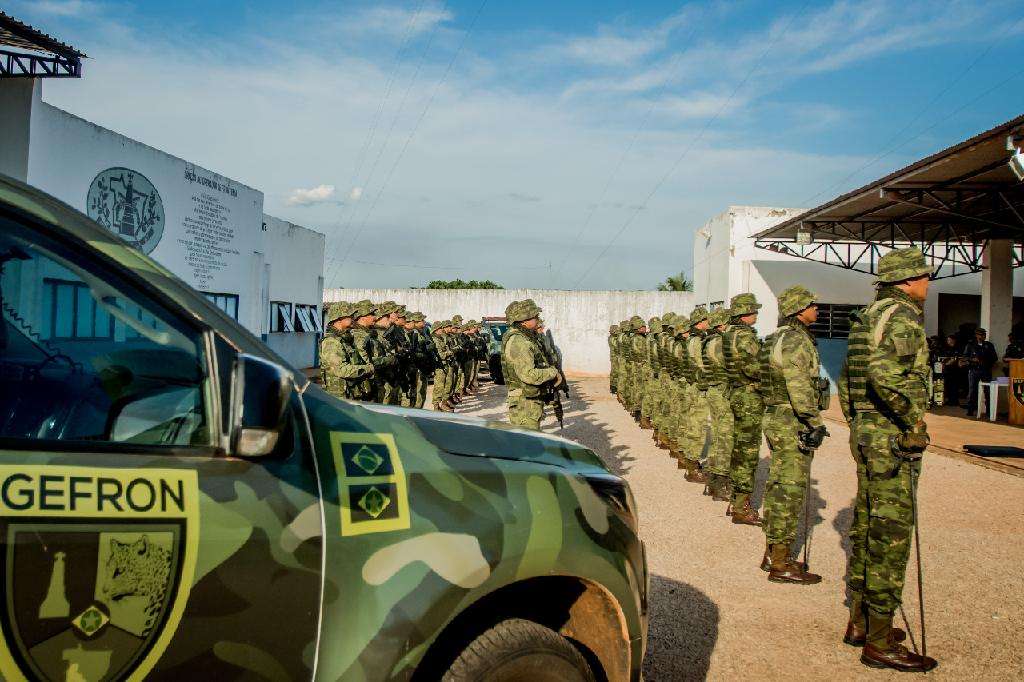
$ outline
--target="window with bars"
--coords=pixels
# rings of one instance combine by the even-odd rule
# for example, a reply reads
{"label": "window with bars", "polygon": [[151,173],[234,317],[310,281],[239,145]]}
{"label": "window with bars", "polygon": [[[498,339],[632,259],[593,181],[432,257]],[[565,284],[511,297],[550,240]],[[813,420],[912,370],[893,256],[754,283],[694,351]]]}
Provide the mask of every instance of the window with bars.
{"label": "window with bars", "polygon": [[296,306],[295,332],[323,333],[323,329],[321,316],[318,305],[298,304]]}
{"label": "window with bars", "polygon": [[239,295],[210,292],[202,292],[205,297],[212,302],[223,311],[237,321],[238,317]]}
{"label": "window with bars", "polygon": [[296,331],[293,324],[292,308],[292,304],[284,302],[276,302],[272,301],[270,305],[270,324],[269,328],[271,333],[290,332]]}
{"label": "window with bars", "polygon": [[850,331],[850,315],[862,306],[858,304],[848,304],[818,303],[818,317],[816,322],[810,326],[810,330],[815,337],[825,339],[847,339]]}

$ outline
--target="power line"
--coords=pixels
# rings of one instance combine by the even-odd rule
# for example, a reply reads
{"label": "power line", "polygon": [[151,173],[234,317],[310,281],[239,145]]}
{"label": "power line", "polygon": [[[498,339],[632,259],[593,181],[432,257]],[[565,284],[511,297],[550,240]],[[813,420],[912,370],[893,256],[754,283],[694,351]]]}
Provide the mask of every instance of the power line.
{"label": "power line", "polygon": [[[408,268],[424,270],[434,270],[459,271],[467,269],[467,265],[426,265],[414,263],[388,263],[369,261],[364,260],[350,259],[350,262],[359,264],[379,267]],[[526,270],[546,270],[551,266],[548,264],[541,266],[527,266],[501,265],[500,267],[505,269]],[[473,264],[473,267],[479,267],[479,264]],[[328,260],[338,260],[332,258]]]}
{"label": "power line", "polygon": [[[892,148],[888,147],[898,140],[936,103],[972,70],[991,50],[1002,42],[1004,38],[991,43],[951,81],[935,95],[914,115],[912,119],[886,141],[881,152],[837,182],[830,185],[802,202],[800,206],[808,206],[822,195],[829,194],[841,187],[861,172],[887,156],[911,140],[907,140]],[[924,133],[920,133],[911,139],[915,139]]]}
{"label": "power line", "polygon": [[[560,280],[570,256],[582,237],[601,203],[603,202],[611,186],[632,150],[640,135],[645,129],[654,109],[658,98],[667,88],[668,83],[667,79],[655,92],[640,125],[634,133],[629,143],[613,169],[600,193],[597,201],[592,206],[578,232],[566,250],[565,255],[556,272],[556,277]],[[676,54],[670,62],[668,71],[671,72],[689,50],[697,29],[695,24],[686,40],[686,45],[682,51]]]}
{"label": "power line", "polygon": [[715,114],[704,126],[647,195],[642,203],[638,205],[613,237],[574,285],[574,289],[579,287],[593,269],[604,257],[618,239],[631,225],[641,210],[645,209],[649,202],[673,174],[695,145],[703,138],[705,134],[732,102],[740,90],[750,79],[760,66],[767,55],[788,31],[797,18],[801,15],[809,3],[808,0],[792,16],[785,26],[761,54],[746,75],[736,86],[728,98],[719,108]]}
{"label": "power line", "polygon": [[[385,152],[389,145],[398,122],[404,110],[412,89],[420,75],[439,28],[440,24],[436,22],[421,53],[420,58],[398,105],[382,143],[378,150],[368,173],[360,184],[365,187],[369,185]],[[344,229],[339,237],[340,241],[344,244],[344,239],[353,225],[360,205],[356,201],[350,212]],[[332,279],[337,273],[336,271],[330,274]]]}
{"label": "power line", "polygon": [[386,176],[358,230],[353,237],[349,247],[337,266],[336,270],[340,268],[347,260],[377,205],[422,123],[436,98],[439,91],[446,81],[457,59],[462,52],[479,19],[489,0],[482,0],[463,38],[430,96],[420,115],[406,139],[404,144]]}

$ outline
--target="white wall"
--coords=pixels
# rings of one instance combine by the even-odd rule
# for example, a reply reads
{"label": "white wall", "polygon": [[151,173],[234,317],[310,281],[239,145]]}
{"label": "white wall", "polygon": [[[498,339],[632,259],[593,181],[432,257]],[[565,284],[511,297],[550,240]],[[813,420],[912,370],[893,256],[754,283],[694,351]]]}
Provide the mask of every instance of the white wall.
{"label": "white wall", "polygon": [[[319,312],[323,294],[323,272],[326,243],[325,235],[269,215],[264,215],[263,252],[259,261],[259,267],[269,266],[269,289],[265,300],[289,302],[294,305],[314,305]],[[312,367],[316,362],[316,351],[319,335],[315,333],[269,333],[269,317],[264,313],[262,329],[271,348],[294,365],[301,368]]]}
{"label": "white wall", "polygon": [[[142,174],[158,191],[164,211],[163,232],[150,255],[196,289],[206,292],[241,294],[252,290],[250,256],[260,248],[263,196],[261,192],[72,115],[45,103],[33,107],[28,182],[88,214],[87,196],[96,175],[105,169],[120,167]],[[250,329],[258,329],[262,313],[257,301],[250,296],[239,295],[239,321]]]}
{"label": "white wall", "polygon": [[687,313],[693,308],[693,294],[678,292],[622,291],[573,291],[528,289],[486,290],[367,289],[329,289],[324,292],[324,302],[371,300],[378,302],[393,300],[406,305],[410,310],[423,312],[429,320],[447,319],[458,313],[466,319],[480,319],[485,316],[503,316],[506,306],[513,300],[533,298],[543,310],[542,316],[562,352],[564,368],[567,372],[601,375],[610,371],[607,341],[608,327],[634,315],[640,315],[646,319],[669,311]]}

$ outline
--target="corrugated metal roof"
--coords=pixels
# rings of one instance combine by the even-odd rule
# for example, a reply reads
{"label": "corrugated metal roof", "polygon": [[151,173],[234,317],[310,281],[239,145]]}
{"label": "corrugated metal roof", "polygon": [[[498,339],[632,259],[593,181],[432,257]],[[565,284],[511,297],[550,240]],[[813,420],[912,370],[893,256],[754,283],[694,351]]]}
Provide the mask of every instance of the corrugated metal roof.
{"label": "corrugated metal roof", "polygon": [[0,45],[38,52],[47,52],[69,58],[80,58],[87,57],[84,53],[69,45],[60,41],[53,37],[5,13],[0,10]]}

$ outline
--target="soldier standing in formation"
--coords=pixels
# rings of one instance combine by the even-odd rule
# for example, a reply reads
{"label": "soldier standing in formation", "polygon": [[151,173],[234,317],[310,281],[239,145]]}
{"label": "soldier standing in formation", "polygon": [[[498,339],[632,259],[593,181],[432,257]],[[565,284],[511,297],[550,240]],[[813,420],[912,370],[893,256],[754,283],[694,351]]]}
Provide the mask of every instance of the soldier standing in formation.
{"label": "soldier standing in formation", "polygon": [[427,330],[425,316],[393,301],[375,304],[367,299],[356,303],[330,303],[325,310],[326,332],[320,346],[321,380],[326,390],[340,398],[408,407],[422,408],[425,404],[430,378],[435,379],[433,408],[449,412],[474,387],[480,358],[486,354],[486,341],[481,352],[480,324],[473,321],[461,326],[448,320],[435,323],[431,331]]}
{"label": "soldier standing in formation", "polygon": [[531,299],[511,302],[506,309],[506,317],[510,326],[502,340],[501,364],[508,391],[509,420],[511,424],[538,431],[543,414],[544,404],[554,399],[554,391],[562,381],[561,374],[549,361],[538,334],[540,307]]}
{"label": "soldier standing in formation", "polygon": [[761,343],[753,326],[756,322],[760,305],[753,294],[745,293],[734,296],[730,302],[731,323],[723,333],[722,342],[729,387],[729,400],[734,421],[732,450],[730,462],[730,476],[732,489],[731,512],[733,523],[760,526],[761,522],[750,501],[754,488],[762,436],[762,419],[764,412],[764,403],[760,393],[760,368],[758,359]]}
{"label": "soldier standing in formation", "polygon": [[858,489],[850,535],[851,551],[847,581],[850,593],[850,615],[844,642],[863,646],[861,662],[872,667],[924,673],[937,665],[936,659],[911,652],[901,643],[906,633],[892,626],[893,615],[900,606],[915,519],[917,482],[921,469],[921,457],[929,441],[923,418],[927,407],[929,369],[923,311],[932,272],[919,248],[893,250],[879,260],[876,300],[856,315],[851,326],[847,358],[840,380],[839,397],[842,409],[851,431],[850,445],[857,467]]}
{"label": "soldier standing in formation", "polygon": [[730,320],[729,309],[719,309],[711,312],[708,317],[708,328],[701,348],[706,387],[705,398],[707,404],[710,441],[708,452],[706,472],[708,479],[706,492],[716,501],[728,501],[729,495],[730,458],[733,445],[733,416],[728,396],[728,378],[721,334]]}
{"label": "soldier standing in formation", "polygon": [[766,339],[760,351],[761,381],[766,406],[763,427],[771,452],[771,463],[765,494],[765,510],[766,560],[770,581],[813,585],[821,581],[820,575],[807,572],[806,566],[791,558],[791,546],[796,539],[800,517],[807,500],[811,462],[815,451],[828,434],[820,415],[821,408],[820,363],[815,340],[808,327],[818,319],[814,293],[799,285],[785,290],[779,297],[780,328]]}

